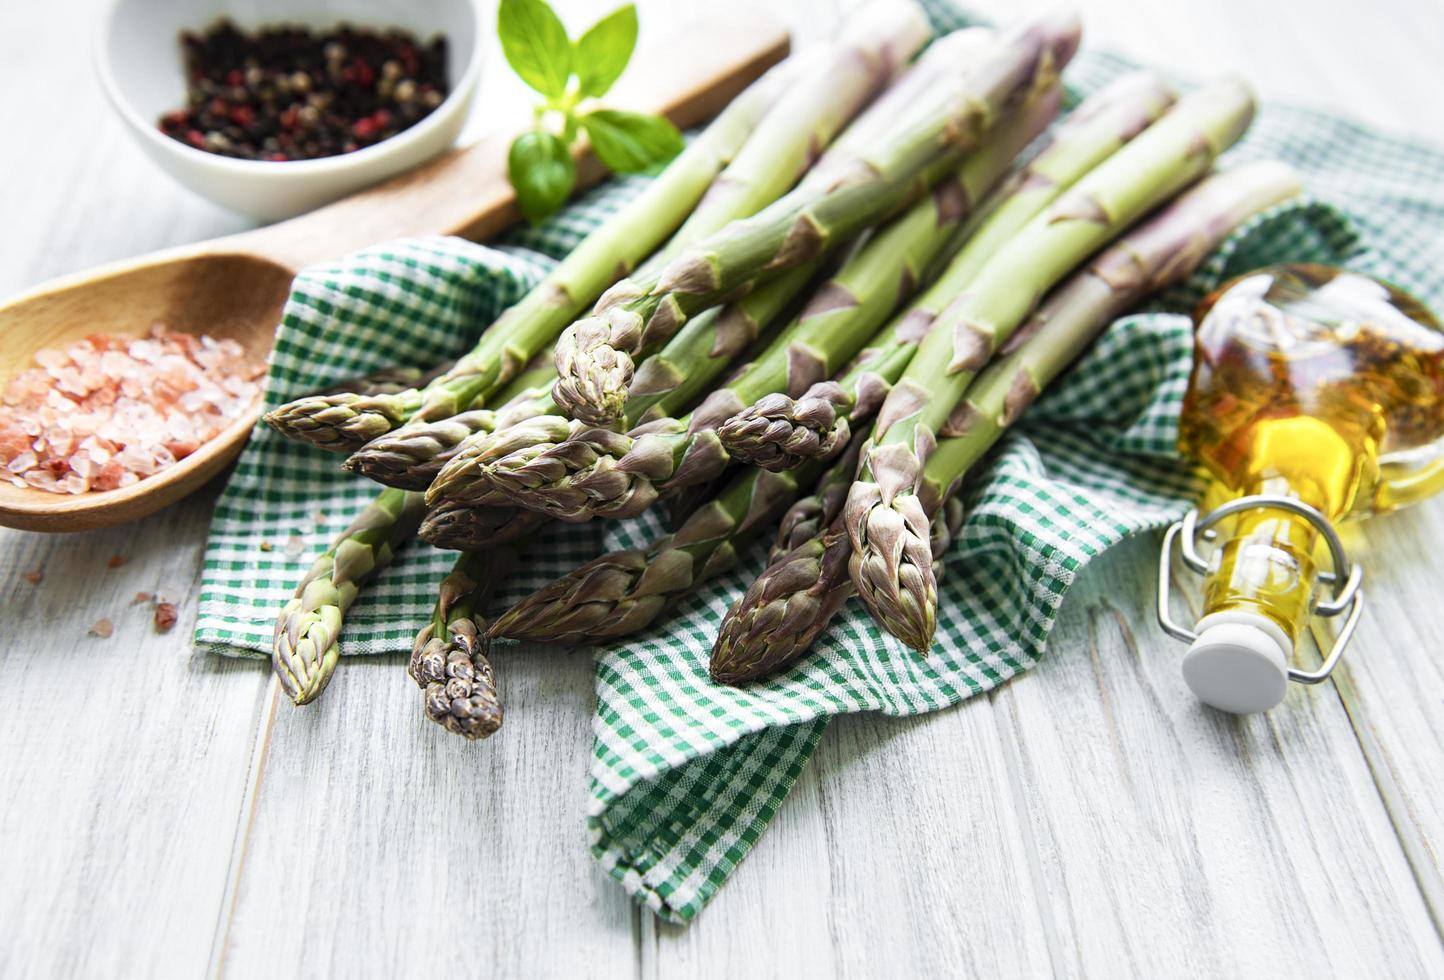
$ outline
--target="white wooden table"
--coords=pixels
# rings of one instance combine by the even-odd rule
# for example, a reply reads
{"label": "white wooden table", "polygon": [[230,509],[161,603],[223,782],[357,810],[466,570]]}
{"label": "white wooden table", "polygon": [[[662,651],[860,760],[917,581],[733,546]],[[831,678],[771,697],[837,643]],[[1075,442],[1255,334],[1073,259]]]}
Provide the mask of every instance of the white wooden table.
{"label": "white wooden table", "polygon": [[[691,928],[666,927],[632,905],[589,859],[582,830],[592,697],[588,658],[560,653],[501,659],[508,723],[501,738],[471,746],[425,723],[397,658],[346,662],[322,702],[302,712],[275,704],[261,663],[199,659],[187,646],[213,489],[137,525],[67,538],[0,531],[0,976],[282,975],[759,976],[971,974],[985,976],[1443,976],[1444,684],[1439,550],[1444,549],[1444,501],[1380,521],[1358,536],[1369,557],[1371,610],[1335,683],[1297,691],[1269,716],[1238,720],[1199,709],[1178,678],[1179,649],[1156,628],[1151,609],[1155,538],[1122,547],[1087,571],[1038,670],[957,709],[910,721],[854,716],[836,722],[770,832]],[[236,230],[245,224],[178,189],[142,158],[103,101],[87,63],[92,0],[0,6],[0,293],[113,258]],[[1427,0],[1310,1],[1229,0],[1195,4],[1085,0],[1088,40],[1196,74],[1244,71],[1267,97],[1331,106],[1442,142],[1444,8]],[[160,637],[130,598],[139,590],[182,596],[179,627]],[[833,0],[774,0],[806,40],[831,22]],[[660,0],[643,9],[644,25],[681,14],[685,4]],[[102,615],[118,624],[109,641],[85,635]],[[1002,16],[1016,3],[978,0],[974,7]]]}

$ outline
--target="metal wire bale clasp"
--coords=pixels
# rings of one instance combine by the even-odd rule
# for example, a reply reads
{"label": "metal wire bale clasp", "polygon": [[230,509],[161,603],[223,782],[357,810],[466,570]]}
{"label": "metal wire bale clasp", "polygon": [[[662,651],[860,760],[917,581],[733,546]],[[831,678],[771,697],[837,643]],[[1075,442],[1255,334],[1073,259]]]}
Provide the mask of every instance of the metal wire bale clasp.
{"label": "metal wire bale clasp", "polygon": [[1314,602],[1313,613],[1324,618],[1346,614],[1343,624],[1317,672],[1289,667],[1288,679],[1305,684],[1316,684],[1328,678],[1339,661],[1357,626],[1363,612],[1362,567],[1350,561],[1339,535],[1329,520],[1317,509],[1299,500],[1281,495],[1257,494],[1239,498],[1224,504],[1201,518],[1196,507],[1166,530],[1161,551],[1158,578],[1157,615],[1160,625],[1170,635],[1189,644],[1197,640],[1197,634],[1174,620],[1168,608],[1172,589],[1172,561],[1176,542],[1182,541],[1180,550],[1184,564],[1198,575],[1205,575],[1209,569],[1207,560],[1196,550],[1198,537],[1212,540],[1218,535],[1212,528],[1226,518],[1247,510],[1266,508],[1284,510],[1303,518],[1315,527],[1324,538],[1331,556],[1332,570],[1319,573],[1319,581],[1332,585],[1332,599]]}

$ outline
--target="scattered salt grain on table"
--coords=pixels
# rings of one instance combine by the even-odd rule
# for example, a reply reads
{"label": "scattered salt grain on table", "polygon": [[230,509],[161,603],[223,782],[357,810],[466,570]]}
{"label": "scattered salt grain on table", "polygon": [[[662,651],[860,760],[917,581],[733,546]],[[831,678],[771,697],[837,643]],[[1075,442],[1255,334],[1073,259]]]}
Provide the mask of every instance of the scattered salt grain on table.
{"label": "scattered salt grain on table", "polygon": [[102,638],[108,638],[112,636],[114,628],[111,620],[107,618],[101,618],[92,625],[89,632],[93,635]]}
{"label": "scattered salt grain on table", "polygon": [[246,412],[255,398],[263,368],[247,360],[236,341],[179,333],[157,325],[143,338],[111,334],[95,334],[62,350],[46,349],[35,354],[36,367],[25,370],[10,381],[0,398],[0,476],[17,486],[71,494],[129,486],[184,459]]}
{"label": "scattered salt grain on table", "polygon": [[155,607],[153,620],[155,628],[160,632],[168,632],[175,624],[178,617],[177,607],[172,603],[160,600]]}

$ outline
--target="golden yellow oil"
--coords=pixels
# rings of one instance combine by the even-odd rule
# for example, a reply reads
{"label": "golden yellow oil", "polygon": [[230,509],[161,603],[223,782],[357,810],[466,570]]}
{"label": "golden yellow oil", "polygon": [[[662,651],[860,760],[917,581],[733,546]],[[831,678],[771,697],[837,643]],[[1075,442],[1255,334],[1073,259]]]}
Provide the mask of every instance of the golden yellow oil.
{"label": "golden yellow oil", "polygon": [[[1204,301],[1196,316],[1195,360],[1180,426],[1180,450],[1203,464],[1214,479],[1202,507],[1205,512],[1232,498],[1260,493],[1289,495],[1311,505],[1332,521],[1363,517],[1411,503],[1444,488],[1444,332],[1429,312],[1407,295],[1371,278],[1318,266],[1296,265],[1264,268],[1227,284]],[[1305,520],[1282,510],[1262,508],[1241,513],[1223,528],[1205,589],[1205,613],[1244,609],[1264,614],[1295,640],[1309,615],[1317,579],[1317,531]]]}

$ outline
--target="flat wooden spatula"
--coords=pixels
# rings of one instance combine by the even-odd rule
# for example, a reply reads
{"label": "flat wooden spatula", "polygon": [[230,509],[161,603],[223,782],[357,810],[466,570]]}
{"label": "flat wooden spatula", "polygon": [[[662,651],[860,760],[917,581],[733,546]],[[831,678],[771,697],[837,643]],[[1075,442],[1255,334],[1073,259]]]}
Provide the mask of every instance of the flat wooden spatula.
{"label": "flat wooden spatula", "polygon": [[[499,134],[332,205],[276,225],[108,265],[52,281],[0,306],[0,383],[31,365],[34,353],[99,332],[142,335],[158,322],[174,330],[234,338],[257,360],[268,354],[292,278],[300,268],[385,240],[416,235],[453,234],[480,241],[519,219],[505,169],[511,134]],[[752,80],[788,53],[788,35],[780,25],[724,4],[702,14],[675,35],[645,43],[606,102],[613,107],[665,114],[679,126],[693,126],[715,113]],[[237,456],[252,429],[260,409],[259,399],[251,412],[177,465],[125,489],[66,496],[0,483],[0,524],[31,530],[76,531],[112,525],[145,516],[196,490]],[[604,174],[589,156],[579,162],[579,181],[590,185]]]}

